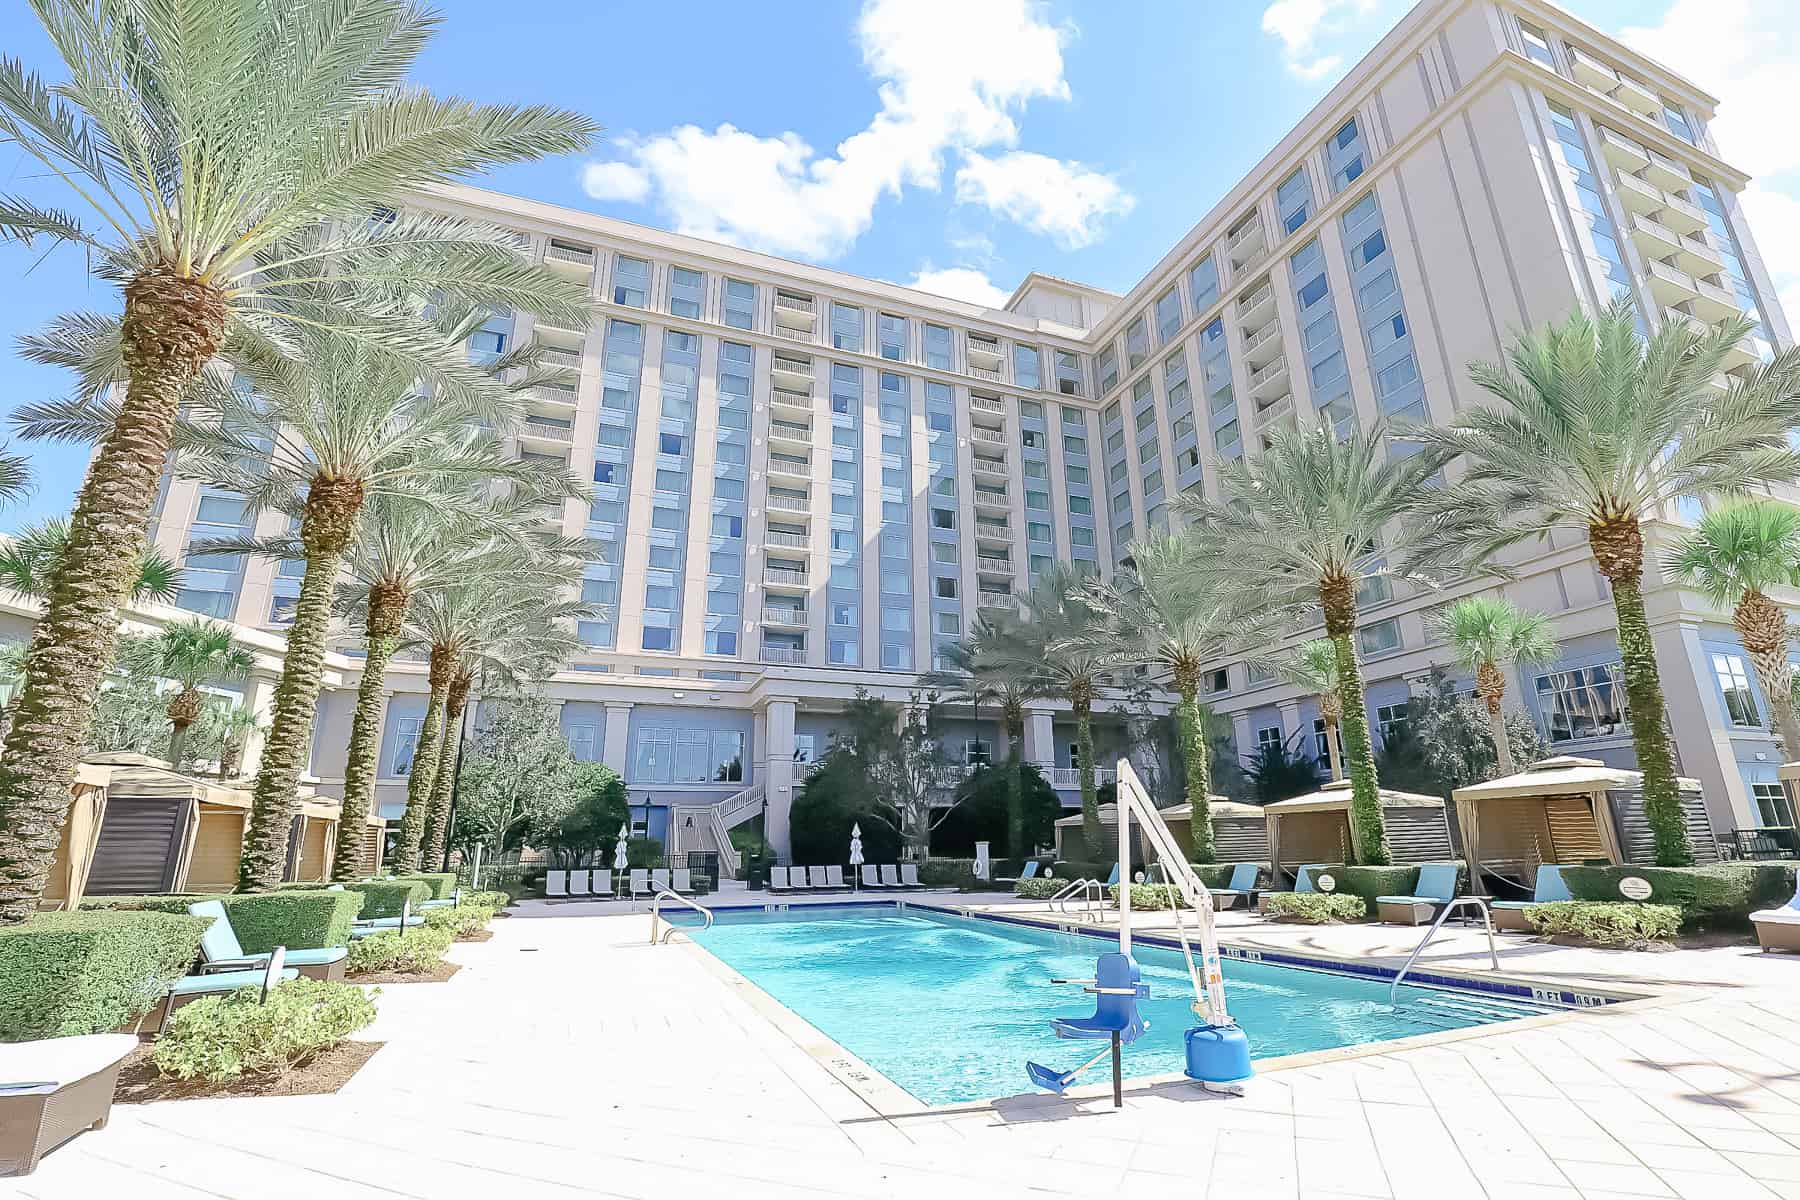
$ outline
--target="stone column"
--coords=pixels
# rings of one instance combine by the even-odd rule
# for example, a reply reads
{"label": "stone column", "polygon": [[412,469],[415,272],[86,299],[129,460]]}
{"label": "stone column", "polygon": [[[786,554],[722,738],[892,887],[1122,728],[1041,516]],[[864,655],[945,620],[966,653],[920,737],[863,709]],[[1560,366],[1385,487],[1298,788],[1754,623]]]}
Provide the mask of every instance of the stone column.
{"label": "stone column", "polygon": [[1053,725],[1053,714],[1048,709],[1026,709],[1022,752],[1025,761],[1035,764],[1046,771],[1056,765]]}
{"label": "stone column", "polygon": [[1298,698],[1278,702],[1277,706],[1283,734],[1284,746],[1300,748],[1304,752],[1307,748],[1305,738],[1299,736],[1303,731]]}
{"label": "stone column", "polygon": [[258,772],[267,732],[278,675],[260,672],[251,674],[243,702],[257,718],[260,725],[247,736],[240,763],[239,771],[240,777],[251,778]]}
{"label": "stone column", "polygon": [[603,731],[602,762],[619,774],[623,778],[627,776],[628,738],[630,715],[634,705],[630,702],[605,701],[605,717]]}
{"label": "stone column", "polygon": [[763,780],[767,805],[766,838],[774,854],[783,858],[790,856],[789,814],[794,795],[796,777],[794,767],[796,700],[789,698],[772,698],[766,702],[763,712]]}
{"label": "stone column", "polygon": [[1696,623],[1684,620],[1666,620],[1652,624],[1652,636],[1676,753],[1677,773],[1699,780],[1716,830],[1760,824],[1739,766],[1730,735],[1728,719],[1718,693]]}

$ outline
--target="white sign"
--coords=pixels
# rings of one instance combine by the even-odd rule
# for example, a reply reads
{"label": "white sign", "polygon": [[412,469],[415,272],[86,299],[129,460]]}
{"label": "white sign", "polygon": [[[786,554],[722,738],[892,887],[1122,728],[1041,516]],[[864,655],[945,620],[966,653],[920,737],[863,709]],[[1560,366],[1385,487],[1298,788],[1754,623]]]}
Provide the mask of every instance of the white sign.
{"label": "white sign", "polygon": [[1653,888],[1649,881],[1642,877],[1634,876],[1627,876],[1619,881],[1618,888],[1619,893],[1628,900],[1639,901],[1647,900],[1653,894]]}
{"label": "white sign", "polygon": [[1322,874],[1317,876],[1315,882],[1317,887],[1321,892],[1330,893],[1335,891],[1336,883],[1334,876],[1330,874]]}
{"label": "white sign", "polygon": [[978,841],[975,846],[975,860],[973,868],[974,877],[984,880],[990,878],[990,843],[985,841]]}

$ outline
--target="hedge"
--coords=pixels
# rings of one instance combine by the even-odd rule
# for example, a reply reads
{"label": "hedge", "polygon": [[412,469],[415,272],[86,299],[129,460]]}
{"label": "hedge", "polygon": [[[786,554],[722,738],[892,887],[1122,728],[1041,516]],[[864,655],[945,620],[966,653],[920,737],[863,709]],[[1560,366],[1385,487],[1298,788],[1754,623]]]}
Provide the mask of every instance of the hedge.
{"label": "hedge", "polygon": [[1647,903],[1674,906],[1681,910],[1683,925],[1694,928],[1712,925],[1745,927],[1750,912],[1783,904],[1794,894],[1794,866],[1774,863],[1733,863],[1684,868],[1640,866],[1608,867],[1564,867],[1561,872],[1573,898],[1578,901],[1615,902],[1620,900],[1619,882],[1626,877],[1643,878],[1652,888]]}
{"label": "hedge", "polygon": [[1365,920],[1368,914],[1367,904],[1360,896],[1341,894],[1309,893],[1275,893],[1262,896],[1262,911],[1264,915],[1278,921],[1307,924],[1325,924]]}
{"label": "hedge", "polygon": [[92,910],[38,914],[19,924],[0,927],[0,1042],[109,1032],[147,1012],[196,961],[207,920],[182,914]]}
{"label": "hedge", "polygon": [[96,898],[89,903],[92,908],[170,912],[186,915],[189,904],[215,899],[224,905],[233,930],[243,950],[250,955],[268,952],[279,944],[293,950],[345,946],[349,943],[351,924],[363,908],[366,897],[354,890],[282,889],[275,892],[239,894],[207,894]]}
{"label": "hedge", "polygon": [[1654,942],[1670,940],[1677,932],[1682,922],[1682,910],[1675,905],[1650,903],[1585,901],[1576,900],[1528,906],[1524,911],[1526,919],[1538,933],[1572,935],[1600,945],[1642,948]]}
{"label": "hedge", "polygon": [[203,996],[173,1012],[169,1028],[152,1051],[153,1061],[164,1076],[220,1082],[245,1074],[280,1076],[373,1022],[377,1014],[371,995],[358,986],[301,977],[281,983],[271,991],[265,1004],[257,988],[243,988],[231,994]]}
{"label": "hedge", "polygon": [[387,881],[392,882],[414,881],[424,883],[430,891],[425,899],[451,899],[458,882],[457,872],[421,872],[393,876]]}
{"label": "hedge", "polygon": [[399,916],[405,903],[416,909],[431,896],[428,884],[415,879],[373,881],[346,885],[346,889],[361,893],[365,899],[361,916],[365,919]]}
{"label": "hedge", "polygon": [[974,860],[970,858],[934,857],[919,864],[919,876],[921,883],[931,887],[971,887],[980,882],[974,878]]}
{"label": "hedge", "polygon": [[[1131,902],[1133,909],[1147,911],[1171,909],[1171,897],[1176,905],[1182,903],[1180,889],[1165,888],[1162,884],[1132,884]],[[1122,886],[1114,883],[1109,890],[1110,897],[1116,906],[1121,897]]]}
{"label": "hedge", "polygon": [[1056,893],[1066,886],[1069,881],[1058,878],[1048,879],[1042,878],[1018,879],[1013,886],[1014,894],[1027,899],[1049,899]]}

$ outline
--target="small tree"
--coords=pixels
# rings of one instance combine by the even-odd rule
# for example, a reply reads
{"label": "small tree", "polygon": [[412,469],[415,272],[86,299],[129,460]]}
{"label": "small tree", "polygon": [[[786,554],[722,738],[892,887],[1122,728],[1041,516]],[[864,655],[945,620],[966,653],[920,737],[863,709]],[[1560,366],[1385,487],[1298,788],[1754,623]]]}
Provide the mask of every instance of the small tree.
{"label": "small tree", "polygon": [[851,825],[864,822],[865,851],[872,857],[892,848],[903,849],[907,858],[923,858],[928,854],[931,831],[944,821],[956,803],[938,804],[945,796],[946,760],[938,742],[938,700],[935,693],[913,693],[904,709],[859,689],[847,712],[848,728],[836,736],[819,767],[808,777],[790,815],[790,837],[796,861],[809,854],[823,854],[828,863],[847,848]]}
{"label": "small tree", "polygon": [[1533,667],[1554,661],[1559,651],[1546,614],[1524,610],[1500,596],[1470,596],[1448,605],[1437,621],[1437,630],[1447,639],[1462,665],[1473,672],[1476,692],[1486,708],[1500,774],[1511,774],[1516,770],[1508,723],[1502,710],[1507,681],[1502,668],[1510,662]]}
{"label": "small tree", "polygon": [[105,673],[96,702],[91,726],[84,745],[86,754],[117,752],[156,754],[165,748],[168,731],[160,685],[155,676],[138,666],[146,655],[145,646],[149,639],[141,635],[121,634],[111,669]]}
{"label": "small tree", "polygon": [[[1435,669],[1425,690],[1409,698],[1406,731],[1400,740],[1417,754],[1429,771],[1434,785],[1429,790],[1448,799],[1455,788],[1511,773],[1498,758],[1489,711],[1484,701],[1458,694],[1444,672]],[[1504,713],[1506,737],[1519,762],[1532,763],[1544,757],[1547,749],[1533,720],[1523,711],[1515,708]]]}
{"label": "small tree", "polygon": [[460,845],[482,844],[495,857],[510,847],[545,839],[592,791],[594,777],[588,765],[574,759],[553,706],[536,696],[496,701],[494,716],[477,732],[474,751],[464,757],[458,792],[457,820]]}
{"label": "small tree", "polygon": [[1329,639],[1315,639],[1305,643],[1289,658],[1278,661],[1275,665],[1278,674],[1290,682],[1306,688],[1316,696],[1325,730],[1330,779],[1337,780],[1343,777],[1339,729],[1343,710],[1339,685],[1337,645]]}
{"label": "small tree", "polygon": [[1303,753],[1293,752],[1283,743],[1261,746],[1245,770],[1255,804],[1266,804],[1304,794],[1318,787],[1318,773],[1316,761]]}
{"label": "small tree", "polygon": [[581,799],[543,836],[542,844],[563,867],[575,867],[588,863],[604,866],[608,862],[607,853],[616,844],[618,832],[629,820],[628,792],[621,776],[610,767],[599,763],[583,762],[576,765],[582,791]]}
{"label": "small tree", "polygon": [[200,686],[208,681],[246,676],[256,661],[252,651],[237,645],[232,627],[201,618],[179,621],[134,646],[135,668],[147,674],[172,681],[177,688],[164,709],[170,726],[167,756],[171,766],[179,770],[186,756],[188,731],[203,715],[203,694]]}

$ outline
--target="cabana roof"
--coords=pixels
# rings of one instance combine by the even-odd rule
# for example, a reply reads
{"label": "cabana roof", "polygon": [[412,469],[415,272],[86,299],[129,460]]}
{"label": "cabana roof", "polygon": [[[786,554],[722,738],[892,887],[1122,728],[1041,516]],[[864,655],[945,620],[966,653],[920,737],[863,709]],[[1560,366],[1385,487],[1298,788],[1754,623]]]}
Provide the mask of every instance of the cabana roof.
{"label": "cabana roof", "polygon": [[[1591,793],[1615,789],[1641,788],[1642,772],[1607,766],[1599,760],[1572,756],[1557,756],[1543,760],[1515,774],[1454,789],[1453,796],[1457,802],[1499,799],[1529,798],[1568,793]],[[1677,781],[1679,791],[1699,792],[1699,781],[1680,777]]]}
{"label": "cabana roof", "polygon": [[1800,782],[1800,760],[1782,764],[1778,770],[1778,778],[1783,781],[1793,781]]}
{"label": "cabana roof", "polygon": [[[1104,825],[1117,825],[1117,804],[1108,803],[1098,806],[1099,821]],[[1158,809],[1159,814],[1166,819],[1189,819],[1188,805],[1184,804]],[[1054,827],[1069,828],[1080,826],[1082,822],[1082,814],[1078,810],[1071,815],[1059,819],[1054,823]],[[1215,809],[1221,804],[1249,808],[1254,806],[1244,806],[1234,805],[1222,798],[1213,798],[1212,803]]]}
{"label": "cabana roof", "polygon": [[[105,786],[113,799],[127,800],[152,798],[192,798],[208,806],[249,810],[253,805],[253,792],[229,782],[195,776],[173,770],[165,761],[134,753],[114,753],[93,756],[83,762],[78,782],[94,786]],[[297,812],[313,819],[337,820],[341,812],[341,800],[302,789],[299,795]]]}
{"label": "cabana roof", "polygon": [[[1261,811],[1278,815],[1297,813],[1348,810],[1352,799],[1352,782],[1346,779],[1329,782],[1314,792],[1271,803],[1262,807]],[[1379,788],[1378,793],[1383,808],[1445,808],[1445,801],[1440,797],[1385,788]]]}

